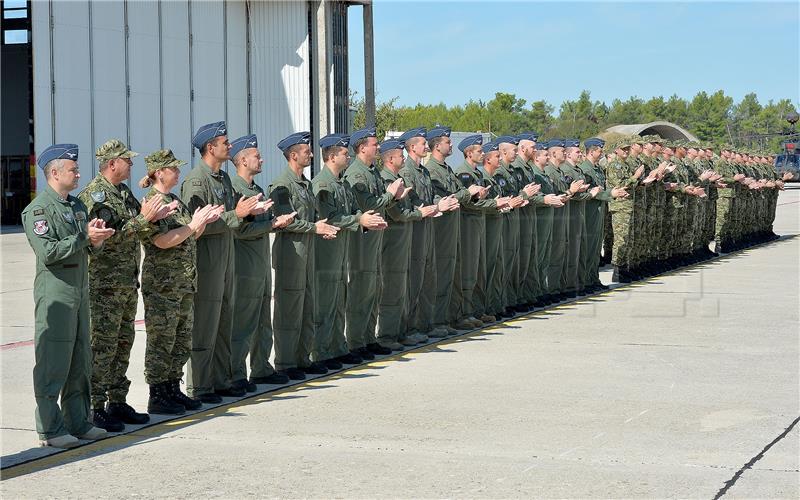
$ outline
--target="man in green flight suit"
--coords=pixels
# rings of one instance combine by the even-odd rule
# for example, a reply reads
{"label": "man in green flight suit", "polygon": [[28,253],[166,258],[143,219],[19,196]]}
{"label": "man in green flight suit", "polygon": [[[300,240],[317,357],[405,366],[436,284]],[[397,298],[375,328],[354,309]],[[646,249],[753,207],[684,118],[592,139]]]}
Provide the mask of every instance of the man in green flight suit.
{"label": "man in green flight suit", "polygon": [[594,198],[599,192],[601,188],[597,185],[590,189],[590,184],[586,182],[582,171],[578,168],[578,164],[581,160],[580,141],[576,139],[565,139],[565,160],[560,167],[567,183],[579,183],[579,189],[573,195],[568,206],[568,216],[567,251],[565,268],[566,278],[566,293],[572,298],[586,294],[581,273],[582,251],[585,234],[585,215],[586,201]]}
{"label": "man in green flight suit", "polygon": [[[351,355],[345,335],[345,312],[352,295],[347,293],[348,254],[355,242],[344,234],[334,239],[317,241],[314,246],[315,266],[314,295],[314,321],[316,330],[311,357],[315,362],[322,363],[330,370],[342,369],[342,361],[356,363],[357,359],[345,359]],[[348,148],[350,138],[346,135],[331,134],[319,139],[324,163],[318,174],[311,180],[312,189],[317,201],[318,215],[332,225],[349,232],[355,233],[367,231],[379,232],[386,228],[386,223],[381,215],[372,210],[364,212],[360,210],[353,190],[343,177],[350,159]]]}
{"label": "man in green flight suit", "polygon": [[584,140],[585,160],[578,166],[591,190],[597,187],[601,188],[598,194],[586,201],[585,212],[585,229],[581,250],[582,268],[584,273],[582,279],[588,292],[596,292],[608,289],[607,285],[602,284],[599,278],[600,252],[602,248],[605,212],[608,203],[619,198],[626,198],[628,194],[624,187],[615,187],[610,190],[606,190],[606,178],[603,170],[599,164],[605,142],[599,138],[592,138]]}
{"label": "man in green flight suit", "polygon": [[315,330],[314,319],[314,263],[315,234],[327,239],[336,238],[340,228],[328,224],[325,219],[317,220],[317,203],[311,188],[311,183],[304,177],[304,169],[311,165],[313,156],[310,144],[312,135],[308,132],[297,132],[286,137],[277,144],[287,161],[287,167],[271,185],[269,197],[274,201],[273,210],[277,216],[295,213],[294,221],[276,232],[272,255],[272,266],[275,270],[274,339],[276,369],[292,380],[303,380],[307,374],[325,374],[328,370],[324,363],[310,361],[310,356],[313,346]]}
{"label": "man in green flight suit", "polygon": [[[263,200],[265,192],[255,181],[255,176],[262,172],[263,159],[258,148],[258,140],[256,135],[250,133],[231,142],[230,157],[236,168],[236,174],[231,176],[231,184],[238,197],[260,197],[267,212],[247,217],[250,221],[234,234],[234,246],[235,260],[234,273],[236,288],[231,339],[231,354],[232,388],[255,393],[257,384],[282,384],[288,382],[287,376],[276,372],[270,362],[273,340],[271,313],[272,285],[269,232],[284,227],[293,221],[294,213],[285,214],[275,217],[271,210],[273,203],[272,199]],[[249,352],[250,358],[250,376],[248,381],[246,361]]]}
{"label": "man in green flight suit", "polygon": [[234,233],[238,231],[247,217],[263,214],[266,210],[260,196],[237,198],[228,175],[221,167],[230,158],[229,153],[231,146],[228,140],[225,122],[216,122],[201,126],[192,139],[193,146],[199,150],[201,157],[196,166],[188,173],[181,186],[181,197],[191,213],[209,204],[225,206],[219,219],[207,225],[203,233],[197,240],[197,289],[194,299],[194,317],[191,354],[187,372],[189,380],[188,387],[191,396],[205,403],[220,403],[222,396],[240,397],[246,393],[244,388],[231,386],[232,371],[230,346],[233,322],[235,257],[234,244]]}
{"label": "man in green flight suit", "polygon": [[[436,251],[433,221],[429,218],[425,218],[413,225],[412,243],[409,270],[408,307],[409,321],[409,332],[440,338],[449,334],[447,330],[439,328],[434,329],[433,324],[437,286],[437,277],[435,267]],[[440,213],[456,210],[460,203],[452,196],[441,197],[435,195],[430,173],[421,163],[427,148],[426,138],[427,132],[426,128],[419,127],[405,132],[398,139],[403,142],[408,155],[399,173],[406,186],[413,189],[409,194],[412,203],[415,207],[435,205]]]}
{"label": "man in green flight suit", "polygon": [[159,231],[159,227],[153,224],[167,216],[176,208],[174,202],[162,207],[162,200],[149,200],[143,208],[124,181],[129,179],[132,166],[132,158],[138,155],[116,139],[111,139],[97,149],[95,156],[99,163],[99,172],[77,197],[87,206],[89,219],[98,218],[104,220],[106,227],[115,229],[115,234],[104,243],[103,252],[89,257],[90,323],[92,354],[92,404],[94,424],[111,432],[123,431],[125,424],[144,424],[150,420],[146,413],[138,413],[125,402],[130,383],[126,375],[135,334],[134,324],[138,302],[139,268],[141,249],[139,241]]}
{"label": "man in green flight suit", "polygon": [[483,323],[496,322],[496,317],[487,312],[487,296],[486,271],[487,265],[486,214],[499,214],[498,210],[507,207],[509,199],[500,197],[487,197],[491,188],[486,176],[478,167],[483,162],[484,154],[482,149],[483,139],[482,134],[474,134],[463,139],[458,146],[465,158],[463,164],[456,169],[455,173],[465,189],[475,185],[485,189],[484,197],[472,198],[461,207],[460,262],[460,275],[462,310],[468,320],[475,319]]}
{"label": "man in green flight suit", "polygon": [[38,157],[38,166],[43,169],[47,185],[21,213],[27,239],[36,256],[36,276],[34,282],[35,321],[33,385],[36,402],[36,427],[42,447],[70,448],[80,445],[78,439],[100,439],[107,435],[105,430],[94,426],[89,422],[91,353],[89,339],[88,255],[98,251],[106,240],[114,234],[114,229],[105,227],[103,219],[88,220],[87,209],[79,199],[68,194],[77,187],[80,176],[77,163],[79,150],[76,144],[56,144],[45,149]]}
{"label": "man in green flight suit", "polygon": [[[459,245],[460,237],[460,212],[450,210],[434,220],[434,235],[436,250],[435,268],[437,285],[434,312],[434,336],[440,335],[436,331],[446,331],[454,334],[459,330],[468,330],[484,325],[478,320],[469,321],[462,317],[462,306]],[[452,196],[457,201],[459,207],[468,202],[474,197],[487,194],[485,189],[477,185],[472,185],[467,188],[459,181],[452,169],[446,162],[446,158],[452,154],[451,128],[438,126],[429,130],[426,136],[431,155],[425,166],[430,173],[435,202]]]}
{"label": "man in green flight suit", "polygon": [[[351,238],[351,244],[348,252],[349,266],[349,276],[347,298],[347,343],[350,351],[365,359],[373,359],[376,354],[383,355],[390,354],[392,350],[377,344],[376,333],[378,306],[380,301],[382,280],[380,267],[381,259],[382,231],[358,231],[347,236]],[[343,174],[344,181],[351,187],[360,211],[365,214],[375,214],[383,218],[386,208],[391,207],[397,200],[406,197],[409,191],[403,186],[403,182],[400,178],[386,188],[374,163],[378,152],[378,144],[375,127],[353,131],[349,141],[356,156]]]}
{"label": "man in green flight suit", "polygon": [[545,194],[541,192],[541,185],[535,182],[533,160],[535,153],[537,134],[533,132],[524,132],[516,136],[518,143],[518,154],[510,166],[517,176],[518,183],[523,186],[523,190],[520,194],[529,204],[520,211],[520,244],[519,249],[520,255],[518,273],[520,277],[519,289],[517,294],[521,305],[529,310],[544,305],[537,301],[539,293],[537,289],[539,280],[538,276],[536,235],[537,231],[537,209],[545,204]]}
{"label": "man in green flight suit", "polygon": [[551,248],[553,229],[554,211],[564,207],[565,195],[557,195],[552,181],[545,172],[549,157],[548,152],[549,141],[544,143],[538,143],[533,158],[534,169],[533,170],[534,182],[541,186],[540,191],[544,198],[544,205],[537,206],[536,213],[537,220],[535,241],[536,245],[536,261],[537,271],[536,275],[537,281],[536,287],[537,299],[534,303],[534,307],[543,307],[556,301],[549,292],[548,281],[548,271],[551,254]]}
{"label": "man in green flight suit", "polygon": [[[384,231],[381,252],[382,287],[391,293],[382,293],[379,304],[377,341],[385,347],[398,343],[404,346],[411,346],[428,341],[426,334],[408,332],[409,326],[409,297],[407,297],[413,225],[425,218],[435,215],[438,211],[436,205],[413,207],[409,195],[386,209],[388,228]],[[387,188],[397,181],[404,162],[403,153],[404,143],[394,138],[380,143],[379,150],[382,162],[381,177]]]}

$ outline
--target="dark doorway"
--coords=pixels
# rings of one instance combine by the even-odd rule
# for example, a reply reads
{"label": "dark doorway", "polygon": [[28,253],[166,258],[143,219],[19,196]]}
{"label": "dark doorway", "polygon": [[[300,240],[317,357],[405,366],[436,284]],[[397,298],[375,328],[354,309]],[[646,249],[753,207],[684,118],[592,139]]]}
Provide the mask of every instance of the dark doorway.
{"label": "dark doorway", "polygon": [[6,0],[2,2],[2,16],[0,28],[0,43],[2,47],[1,61],[3,78],[1,91],[2,95],[2,134],[0,166],[2,170],[2,225],[13,225],[21,223],[20,213],[35,195],[35,168],[30,168],[33,155],[33,110],[32,59],[30,2],[23,0]]}

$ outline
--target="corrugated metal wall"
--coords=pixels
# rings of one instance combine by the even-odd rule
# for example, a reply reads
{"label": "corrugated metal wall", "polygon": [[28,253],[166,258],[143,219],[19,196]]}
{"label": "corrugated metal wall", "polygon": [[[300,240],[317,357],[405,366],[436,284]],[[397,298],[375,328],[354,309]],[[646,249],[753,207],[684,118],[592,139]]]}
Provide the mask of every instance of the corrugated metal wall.
{"label": "corrugated metal wall", "polygon": [[76,142],[81,148],[82,186],[96,174],[97,166],[93,153],[99,143],[117,136],[143,155],[135,159],[131,187],[145,173],[143,156],[161,147],[171,148],[178,157],[194,163],[196,152],[191,149],[191,136],[200,124],[226,119],[231,139],[250,132],[258,134],[266,168],[257,181],[266,186],[286,165],[275,144],[291,132],[311,129],[311,97],[307,2],[295,1],[237,1],[214,2],[191,0],[104,2],[35,0],[32,7],[35,151],[55,142]]}

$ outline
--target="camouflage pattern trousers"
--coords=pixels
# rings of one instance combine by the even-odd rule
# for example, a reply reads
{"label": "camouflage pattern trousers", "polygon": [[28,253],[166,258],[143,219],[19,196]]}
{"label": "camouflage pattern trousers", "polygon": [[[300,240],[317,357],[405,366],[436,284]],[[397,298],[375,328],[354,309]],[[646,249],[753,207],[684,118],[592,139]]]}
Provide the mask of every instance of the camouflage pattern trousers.
{"label": "camouflage pattern trousers", "polygon": [[93,409],[102,409],[106,401],[113,403],[125,403],[131,380],[126,375],[135,334],[134,325],[138,299],[138,289],[131,287],[90,288],[90,333],[92,354],[91,403]]}
{"label": "camouflage pattern trousers", "polygon": [[145,380],[150,385],[182,379],[183,375],[183,367],[188,361],[190,356],[194,315],[194,292],[172,292],[162,293],[144,291],[143,296],[147,334],[147,340],[144,366]]}

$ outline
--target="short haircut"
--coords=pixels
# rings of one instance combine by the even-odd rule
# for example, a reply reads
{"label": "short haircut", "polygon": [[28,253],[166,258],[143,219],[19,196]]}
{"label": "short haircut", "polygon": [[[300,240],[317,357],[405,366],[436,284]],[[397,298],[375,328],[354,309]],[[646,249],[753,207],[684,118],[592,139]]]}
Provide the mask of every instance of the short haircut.
{"label": "short haircut", "polygon": [[586,151],[587,153],[602,149],[601,146],[595,145],[591,145],[593,146],[588,147]]}
{"label": "short haircut", "polygon": [[334,145],[322,149],[322,156],[323,162],[327,161],[330,156],[334,156],[338,154],[342,149],[347,149],[342,146]]}
{"label": "short haircut", "polygon": [[446,136],[438,136],[428,140],[428,145],[431,150],[433,150],[439,143],[443,142]]}
{"label": "short haircut", "polygon": [[306,145],[302,143],[298,143],[291,146],[285,150],[283,152],[284,157],[288,160],[290,159],[291,155],[291,153],[296,152],[298,152],[301,146]]}
{"label": "short haircut", "polygon": [[[352,144],[353,151],[357,154],[359,151],[359,149],[363,144],[364,146],[367,142],[372,136],[368,136],[363,138],[362,138]],[[323,159],[325,156],[323,152],[323,154]]]}
{"label": "short haircut", "polygon": [[103,171],[111,164],[109,163],[113,160],[105,160],[99,164],[99,171]]}
{"label": "short haircut", "polygon": [[405,146],[408,151],[411,147],[419,143],[420,143],[420,141],[424,142],[424,138],[420,136],[415,136],[405,141]]}
{"label": "short haircut", "polygon": [[465,157],[475,151],[479,149],[483,146],[477,144],[473,144],[465,148],[463,152]]}
{"label": "short haircut", "polygon": [[55,169],[61,171],[64,163],[63,159],[55,159],[50,161],[45,165],[44,169],[45,178],[48,179],[50,178],[52,169]]}

